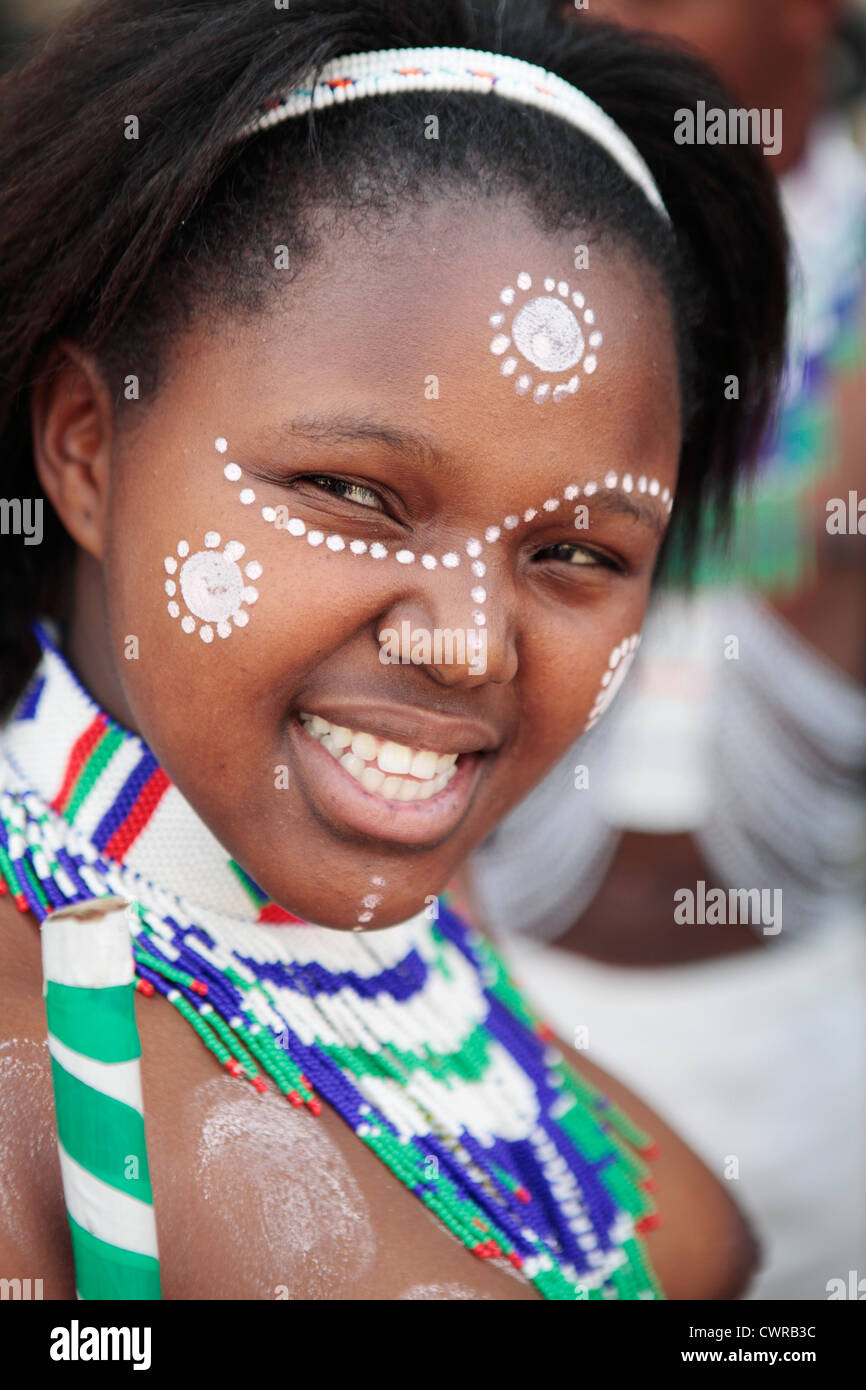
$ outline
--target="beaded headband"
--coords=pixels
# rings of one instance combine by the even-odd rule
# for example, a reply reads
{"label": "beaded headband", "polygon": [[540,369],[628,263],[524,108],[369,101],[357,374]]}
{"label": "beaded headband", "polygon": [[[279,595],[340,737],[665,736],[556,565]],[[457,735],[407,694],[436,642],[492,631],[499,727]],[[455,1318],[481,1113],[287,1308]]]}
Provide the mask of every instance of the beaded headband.
{"label": "beaded headband", "polygon": [[459,91],[489,93],[554,114],[597,142],[641,189],[653,207],[669,219],[669,215],[647,163],[617,124],[591,99],[563,79],[533,64],[505,55],[460,48],[431,47],[359,53],[336,58],[323,67],[314,85],[303,86],[283,95],[274,105],[237,132],[236,141],[289,119],[319,109],[366,97],[425,90],[442,92]]}

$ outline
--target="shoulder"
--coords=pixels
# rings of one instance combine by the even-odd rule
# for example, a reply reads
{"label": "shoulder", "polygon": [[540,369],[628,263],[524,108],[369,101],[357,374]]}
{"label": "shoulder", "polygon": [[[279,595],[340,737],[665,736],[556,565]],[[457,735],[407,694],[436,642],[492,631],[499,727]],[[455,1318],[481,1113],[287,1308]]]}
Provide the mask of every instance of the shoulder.
{"label": "shoulder", "polygon": [[0,904],[0,1156],[0,1275],[12,1279],[42,1279],[44,1298],[74,1297],[74,1278],[57,1148],[51,1069],[41,988],[40,942],[36,920],[22,914],[4,897]]}
{"label": "shoulder", "polygon": [[644,1237],[651,1262],[667,1299],[713,1301],[738,1299],[745,1291],[759,1261],[759,1247],[748,1222],[724,1185],[656,1112],[637,1098],[629,1089],[559,1040],[559,1045],[572,1066],[613,1100],[634,1122],[647,1131],[659,1149],[659,1156],[648,1162],[656,1185],[653,1196],[662,1223]]}

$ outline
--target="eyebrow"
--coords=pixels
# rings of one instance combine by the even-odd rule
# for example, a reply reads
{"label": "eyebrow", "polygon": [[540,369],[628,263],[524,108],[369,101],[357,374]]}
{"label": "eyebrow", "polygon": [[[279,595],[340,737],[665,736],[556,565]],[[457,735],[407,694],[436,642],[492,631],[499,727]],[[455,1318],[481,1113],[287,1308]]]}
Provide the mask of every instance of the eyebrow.
{"label": "eyebrow", "polygon": [[[327,444],[354,443],[368,443],[376,445],[425,469],[435,468],[446,474],[457,475],[458,465],[456,458],[443,450],[428,436],[419,431],[407,430],[377,420],[345,414],[328,417],[319,417],[303,412],[276,427],[273,437],[280,445],[299,438]],[[639,494],[627,494],[618,489],[597,491],[589,497],[582,495],[584,485],[580,485],[580,494],[574,503],[588,505],[591,515],[600,511],[629,517],[648,527],[662,537],[667,529],[668,515],[661,504]]]}

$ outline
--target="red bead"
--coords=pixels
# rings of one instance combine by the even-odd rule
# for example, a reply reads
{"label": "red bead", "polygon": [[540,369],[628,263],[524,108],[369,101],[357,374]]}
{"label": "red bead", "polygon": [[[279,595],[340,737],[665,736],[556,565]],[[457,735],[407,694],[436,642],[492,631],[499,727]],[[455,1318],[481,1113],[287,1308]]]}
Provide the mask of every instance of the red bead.
{"label": "red bead", "polygon": [[8,888],[6,883],[4,879],[0,876],[0,896],[4,896],[8,893]]}
{"label": "red bead", "polygon": [[189,986],[191,990],[201,996],[205,996],[208,992],[208,987],[205,982],[197,980],[192,980]]}
{"label": "red bead", "polygon": [[267,1092],[268,1087],[266,1082],[262,1076],[257,1076],[252,1079],[252,1086],[261,1094]]}
{"label": "red bead", "polygon": [[523,1186],[520,1186],[514,1190],[514,1195],[522,1204],[528,1204],[531,1200],[531,1195],[527,1189]]}
{"label": "red bead", "polygon": [[20,912],[25,913],[29,911],[29,905],[26,898],[23,894],[13,894],[13,901]]}
{"label": "red bead", "polygon": [[301,1084],[308,1089],[311,1090],[313,1089],[308,1079],[305,1075],[301,1075],[300,1080]]}
{"label": "red bead", "polygon": [[515,1268],[521,1268],[523,1263],[523,1259],[517,1251],[511,1251],[507,1253],[507,1258]]}
{"label": "red bead", "polygon": [[649,1192],[653,1192],[657,1190],[658,1186],[657,1178],[650,1176],[643,1180],[639,1185],[645,1190]]}
{"label": "red bead", "polygon": [[294,1090],[287,1093],[287,1098],[293,1106],[298,1107],[303,1106],[303,1100],[297,1091]]}
{"label": "red bead", "polygon": [[554,1037],[554,1033],[552,1027],[548,1024],[543,1022],[537,1025],[536,1031],[537,1035],[543,1040],[548,1041]]}
{"label": "red bead", "polygon": [[309,1109],[313,1115],[318,1116],[321,1112],[321,1103],[317,1098],[313,1097],[306,1102]]}
{"label": "red bead", "polygon": [[155,988],[151,982],[143,978],[139,978],[136,983],[136,990],[146,997],[152,997],[155,992]]}
{"label": "red bead", "polygon": [[635,1231],[642,1234],[658,1228],[662,1225],[662,1217],[660,1213],[651,1213],[635,1223]]}
{"label": "red bead", "polygon": [[654,1159],[660,1156],[662,1151],[660,1146],[656,1142],[649,1145],[637,1151],[646,1159]]}
{"label": "red bead", "polygon": [[225,1066],[232,1076],[239,1077],[242,1072],[241,1065],[238,1060],[234,1058],[230,1058],[225,1064]]}

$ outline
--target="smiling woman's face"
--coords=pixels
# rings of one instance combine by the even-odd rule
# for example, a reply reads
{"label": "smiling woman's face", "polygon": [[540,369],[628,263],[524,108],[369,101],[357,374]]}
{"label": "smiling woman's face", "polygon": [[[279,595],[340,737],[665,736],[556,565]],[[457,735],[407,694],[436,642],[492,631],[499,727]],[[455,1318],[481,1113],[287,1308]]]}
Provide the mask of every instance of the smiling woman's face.
{"label": "smiling woman's face", "polygon": [[[273,899],[300,916],[332,926],[356,927],[374,877],[378,882],[363,919],[375,927],[406,919],[444,886],[467,855],[577,738],[594,711],[616,647],[639,632],[676,475],[680,425],[674,345],[667,304],[652,275],[625,253],[590,247],[589,268],[574,270],[574,237],[544,235],[517,206],[505,202],[476,211],[439,204],[378,233],[335,236],[264,315],[199,323],[175,342],[162,391],[134,429],[116,438],[102,567],[103,605],[78,603],[72,652],[97,695],[132,722],[219,840]],[[130,634],[138,638],[138,660],[124,660]]]}

